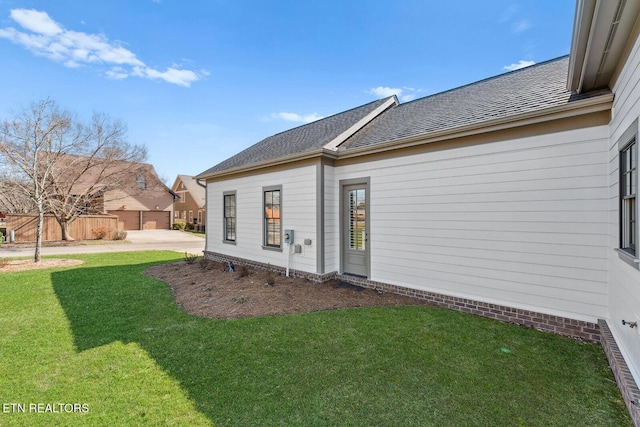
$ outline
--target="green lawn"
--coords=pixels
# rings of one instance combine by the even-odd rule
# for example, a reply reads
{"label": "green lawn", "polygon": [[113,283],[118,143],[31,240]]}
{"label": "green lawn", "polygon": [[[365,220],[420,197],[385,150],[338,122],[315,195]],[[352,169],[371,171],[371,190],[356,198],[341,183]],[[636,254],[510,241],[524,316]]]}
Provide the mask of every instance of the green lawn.
{"label": "green lawn", "polygon": [[[102,426],[141,425],[268,425],[457,426],[565,426],[632,425],[600,347],[448,310],[420,306],[341,310],[301,315],[221,321],[188,316],[175,305],[168,286],[141,273],[153,263],[182,259],[182,255],[171,252],[144,252],[81,256],[87,263],[74,268],[0,274],[0,425],[98,425]],[[78,412],[64,412],[77,404]],[[35,413],[51,409],[61,412]]]}

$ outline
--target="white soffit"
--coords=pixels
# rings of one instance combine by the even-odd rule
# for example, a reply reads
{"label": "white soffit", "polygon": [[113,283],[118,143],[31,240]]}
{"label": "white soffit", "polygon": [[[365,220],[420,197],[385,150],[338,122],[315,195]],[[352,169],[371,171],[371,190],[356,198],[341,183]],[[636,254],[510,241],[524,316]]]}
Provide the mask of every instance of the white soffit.
{"label": "white soffit", "polygon": [[610,82],[640,11],[640,0],[579,0],[576,9],[576,20],[574,26],[568,82],[568,89],[580,92],[587,92],[591,90],[610,86]]}

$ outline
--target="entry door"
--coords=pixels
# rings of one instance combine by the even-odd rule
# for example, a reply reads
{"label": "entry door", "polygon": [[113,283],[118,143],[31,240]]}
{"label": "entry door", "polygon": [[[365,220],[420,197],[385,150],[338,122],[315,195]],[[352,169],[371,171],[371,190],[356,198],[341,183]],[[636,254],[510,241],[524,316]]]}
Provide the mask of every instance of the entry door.
{"label": "entry door", "polygon": [[367,184],[345,185],[342,192],[343,207],[342,254],[342,267],[344,273],[368,277],[368,222],[367,218],[368,214],[368,188]]}

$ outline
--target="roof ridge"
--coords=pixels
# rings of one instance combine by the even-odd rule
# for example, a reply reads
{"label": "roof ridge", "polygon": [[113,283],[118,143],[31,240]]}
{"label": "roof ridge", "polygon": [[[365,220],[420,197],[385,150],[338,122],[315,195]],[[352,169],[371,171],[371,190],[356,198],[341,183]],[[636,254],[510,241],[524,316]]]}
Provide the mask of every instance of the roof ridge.
{"label": "roof ridge", "polygon": [[370,102],[336,113],[330,115],[317,120],[294,127],[268,136],[262,139],[261,141],[270,138],[298,129],[325,121],[332,118],[367,106],[378,102],[385,101],[391,98],[396,95],[391,95],[391,96],[374,100]]}

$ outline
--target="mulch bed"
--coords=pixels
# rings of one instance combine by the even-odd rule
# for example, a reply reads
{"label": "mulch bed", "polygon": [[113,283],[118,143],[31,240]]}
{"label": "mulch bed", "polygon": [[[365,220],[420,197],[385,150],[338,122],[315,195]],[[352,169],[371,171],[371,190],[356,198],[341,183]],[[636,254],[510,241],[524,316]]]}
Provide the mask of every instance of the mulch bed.
{"label": "mulch bed", "polygon": [[305,279],[288,277],[272,273],[275,281],[272,287],[267,284],[267,272],[259,270],[246,269],[247,276],[241,277],[241,267],[236,265],[236,272],[229,272],[227,264],[202,259],[190,264],[184,261],[153,266],[146,270],[145,274],[160,279],[170,286],[177,304],[189,313],[203,317],[216,318],[238,318],[289,314],[355,307],[414,305],[427,305],[425,301],[409,297],[367,289],[337,280],[316,284]]}

